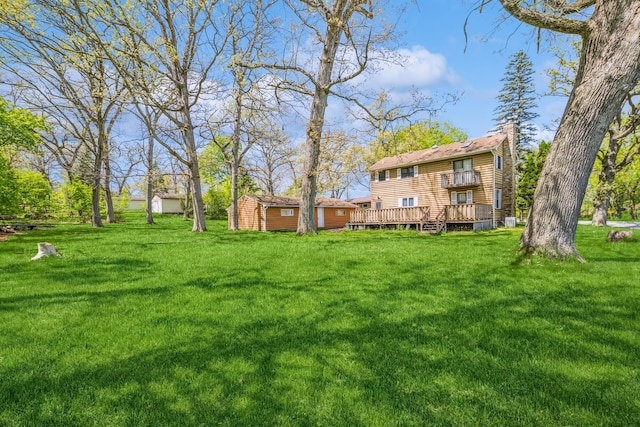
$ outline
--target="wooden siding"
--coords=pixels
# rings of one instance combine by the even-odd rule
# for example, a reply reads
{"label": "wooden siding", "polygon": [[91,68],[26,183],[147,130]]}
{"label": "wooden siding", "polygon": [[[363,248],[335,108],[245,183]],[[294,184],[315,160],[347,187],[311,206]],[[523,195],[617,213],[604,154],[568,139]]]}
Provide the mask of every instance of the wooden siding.
{"label": "wooden siding", "polygon": [[[327,229],[336,228],[343,228],[350,219],[351,213],[355,211],[355,208],[342,208],[324,207],[324,220],[325,226],[323,227]],[[336,214],[339,209],[345,211],[345,216],[337,216]],[[317,207],[316,209],[316,225],[317,223]]]}
{"label": "wooden siding", "polygon": [[[267,207],[266,212],[266,231],[277,231],[279,230],[286,231],[297,230],[298,218],[299,207]],[[293,210],[293,216],[282,216],[280,212],[284,209]]]}
{"label": "wooden siding", "polygon": [[[246,229],[260,231],[265,231],[265,225],[264,216],[265,210],[263,206],[254,199],[247,197],[241,197],[238,202],[238,225],[239,229]],[[299,207],[272,207],[266,207],[266,231],[291,231],[297,229]],[[324,229],[337,228],[341,228],[345,226],[355,208],[344,208],[324,207]],[[282,209],[289,209],[293,210],[293,216],[281,216]],[[342,216],[336,215],[338,210],[344,210],[346,215]],[[228,226],[231,226],[230,208],[228,211]],[[315,216],[316,225],[318,222],[317,209],[316,207]]]}
{"label": "wooden siding", "polygon": [[[397,179],[397,169],[390,169],[390,180],[376,182],[373,174],[371,184],[372,207],[376,208],[376,202],[382,202],[382,208],[393,208],[398,207],[398,199],[406,197],[417,197],[417,206],[429,206],[434,216],[446,205],[451,204],[451,191],[456,191],[455,189],[449,190],[442,188],[441,179],[441,173],[453,173],[453,161],[468,158],[473,158],[472,168],[480,173],[480,185],[469,189],[473,191],[473,202],[477,203],[493,205],[493,181],[494,157],[491,151],[469,156],[430,162],[418,165],[418,177]],[[457,191],[464,191],[464,188]]]}
{"label": "wooden siding", "polygon": [[[238,229],[250,229],[259,231],[264,229],[262,207],[255,200],[245,197],[241,197],[238,201]],[[231,211],[229,208],[228,213],[228,219],[229,227],[231,224]]]}

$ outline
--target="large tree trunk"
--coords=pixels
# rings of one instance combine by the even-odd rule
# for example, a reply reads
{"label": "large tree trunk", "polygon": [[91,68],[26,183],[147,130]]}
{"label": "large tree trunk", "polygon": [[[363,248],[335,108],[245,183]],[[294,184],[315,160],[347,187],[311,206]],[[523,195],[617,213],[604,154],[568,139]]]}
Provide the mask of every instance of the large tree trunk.
{"label": "large tree trunk", "polygon": [[241,129],[242,113],[242,93],[240,89],[238,89],[235,101],[235,115],[234,119],[235,125],[232,140],[230,168],[231,176],[231,217],[230,230],[238,230],[238,177],[240,161]]}
{"label": "large tree trunk", "polygon": [[590,32],[583,36],[583,46],[576,81],[548,157],[543,168],[528,221],[521,239],[521,250],[526,253],[537,253],[552,256],[580,258],[575,248],[574,240],[581,206],[588,181],[598,150],[609,126],[618,112],[626,94],[632,89],[640,77],[640,2],[619,1],[615,2],[598,2],[589,23]]}
{"label": "large tree trunk", "polygon": [[322,54],[319,66],[309,121],[307,125],[304,160],[304,169],[301,181],[301,196],[298,220],[297,235],[313,234],[317,233],[314,215],[320,148],[320,144],[324,122],[324,117],[328,102],[328,98],[334,61],[343,30],[342,23],[329,20],[327,27]]}
{"label": "large tree trunk", "polygon": [[204,207],[202,196],[201,177],[200,179],[199,168],[196,160],[190,169],[191,175],[192,194],[193,212],[194,219],[192,231],[197,232],[202,232],[207,231],[205,222]]}
{"label": "large tree trunk", "polygon": [[195,141],[194,128],[189,108],[190,98],[188,87],[188,72],[179,72],[180,68],[179,64],[175,64],[174,75],[179,95],[178,100],[181,118],[181,131],[184,143],[190,176],[192,193],[193,213],[193,224],[192,231],[197,232],[203,232],[207,230],[205,222],[204,205],[202,195],[201,179],[199,169],[197,149]]}

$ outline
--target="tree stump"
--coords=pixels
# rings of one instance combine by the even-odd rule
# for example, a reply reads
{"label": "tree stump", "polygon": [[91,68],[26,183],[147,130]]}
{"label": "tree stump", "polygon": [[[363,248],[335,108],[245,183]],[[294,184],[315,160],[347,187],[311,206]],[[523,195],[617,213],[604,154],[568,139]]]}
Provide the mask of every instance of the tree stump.
{"label": "tree stump", "polygon": [[45,242],[42,242],[38,243],[38,251],[37,255],[30,259],[32,260],[36,260],[46,256],[54,255],[56,256],[60,256],[60,254],[55,247],[55,246],[49,243]]}
{"label": "tree stump", "polygon": [[625,240],[631,240],[633,237],[633,231],[625,231],[613,230],[609,232],[608,237],[608,241],[613,242],[619,242]]}

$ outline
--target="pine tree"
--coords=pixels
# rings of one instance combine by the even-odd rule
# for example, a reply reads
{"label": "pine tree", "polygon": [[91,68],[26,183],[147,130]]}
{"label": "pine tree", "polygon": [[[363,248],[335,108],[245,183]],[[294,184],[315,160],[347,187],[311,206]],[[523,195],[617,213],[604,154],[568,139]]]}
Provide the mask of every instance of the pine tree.
{"label": "pine tree", "polygon": [[500,103],[494,111],[494,120],[496,124],[496,129],[501,129],[504,124],[510,122],[514,124],[516,132],[516,153],[520,153],[533,145],[536,129],[532,122],[539,115],[532,110],[537,108],[533,78],[532,62],[524,51],[520,50],[512,56],[510,61],[506,67],[505,74],[501,80],[504,84],[498,96]]}

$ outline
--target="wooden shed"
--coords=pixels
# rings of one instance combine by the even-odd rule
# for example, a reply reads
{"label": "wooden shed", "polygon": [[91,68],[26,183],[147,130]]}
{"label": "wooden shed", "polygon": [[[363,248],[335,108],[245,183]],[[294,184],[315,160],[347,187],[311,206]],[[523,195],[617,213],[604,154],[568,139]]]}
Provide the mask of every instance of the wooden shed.
{"label": "wooden shed", "polygon": [[146,197],[142,196],[131,196],[130,198],[129,196],[128,204],[125,210],[141,210],[145,208]]}
{"label": "wooden shed", "polygon": [[[280,231],[297,229],[300,198],[294,198],[277,196],[245,195],[238,200],[238,229],[250,229],[260,231]],[[349,220],[351,213],[358,209],[357,205],[334,198],[317,198],[315,208],[315,221],[318,229],[326,229],[343,228]],[[228,223],[231,224],[231,209],[228,207]]]}
{"label": "wooden shed", "polygon": [[157,213],[183,213],[182,205],[184,201],[185,197],[184,195],[174,194],[169,194],[163,193],[161,194],[157,194],[153,197],[152,202],[152,212]]}

